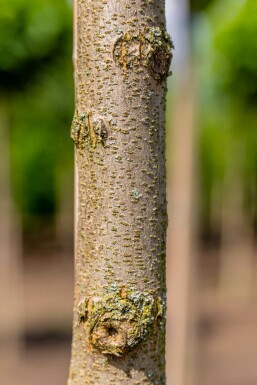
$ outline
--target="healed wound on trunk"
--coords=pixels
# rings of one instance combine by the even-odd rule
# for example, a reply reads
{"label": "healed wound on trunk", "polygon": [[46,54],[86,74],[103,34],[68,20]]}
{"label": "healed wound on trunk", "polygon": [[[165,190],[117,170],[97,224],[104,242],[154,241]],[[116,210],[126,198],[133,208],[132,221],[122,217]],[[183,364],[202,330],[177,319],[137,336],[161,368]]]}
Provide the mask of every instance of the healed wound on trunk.
{"label": "healed wound on trunk", "polygon": [[120,36],[115,43],[113,52],[113,56],[116,64],[121,66],[124,72],[130,69],[135,69],[140,66],[146,67],[153,78],[159,81],[165,80],[169,73],[169,69],[172,58],[172,52],[173,44],[169,36],[162,28],[156,27],[150,27],[136,33],[131,31],[127,31]]}
{"label": "healed wound on trunk", "polygon": [[117,356],[121,356],[139,344],[152,331],[163,323],[164,310],[165,306],[164,299],[156,298],[151,294],[146,292],[140,292],[131,287],[111,285],[106,291],[102,298],[100,297],[81,300],[78,306],[78,322],[83,324],[88,336],[88,341],[92,349],[96,349],[102,353]]}

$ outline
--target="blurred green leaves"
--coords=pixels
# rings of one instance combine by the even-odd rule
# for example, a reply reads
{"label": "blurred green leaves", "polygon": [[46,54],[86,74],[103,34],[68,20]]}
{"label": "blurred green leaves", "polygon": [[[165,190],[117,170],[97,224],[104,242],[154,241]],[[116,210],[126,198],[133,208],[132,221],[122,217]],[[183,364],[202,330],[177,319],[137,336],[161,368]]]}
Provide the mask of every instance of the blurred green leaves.
{"label": "blurred green leaves", "polygon": [[[248,103],[255,104],[257,101],[257,2],[253,0],[247,0],[242,7],[232,20],[224,23],[223,28],[217,33],[216,40],[216,47],[226,62],[226,71],[224,75],[224,87],[236,98],[240,100],[240,102],[248,104]],[[231,6],[231,2],[227,7]]]}
{"label": "blurred green leaves", "polygon": [[69,137],[70,125],[73,113],[72,39],[72,9],[66,0],[0,0],[0,93],[2,101],[6,107],[9,119],[10,142],[12,181],[15,200],[22,215],[24,230],[34,228],[36,219],[53,216],[58,208],[60,193],[60,173],[64,172],[71,173],[73,161],[72,157],[73,147]]}
{"label": "blurred green leaves", "polygon": [[[212,195],[214,190],[224,191],[228,176],[232,174],[238,185],[242,190],[243,196],[249,209],[250,220],[256,223],[257,214],[256,209],[256,194],[252,193],[257,190],[257,112],[256,108],[257,98],[257,2],[253,0],[214,0],[206,11],[198,16],[195,25],[195,44],[197,48],[195,60],[196,60],[199,83],[200,141],[200,162],[202,186],[202,196],[203,216],[209,220]],[[255,207],[255,212],[251,212],[250,208]]]}
{"label": "blurred green leaves", "polygon": [[65,39],[69,40],[69,34],[71,34],[71,10],[67,3],[63,0],[57,0],[53,1],[45,0],[37,0],[33,1],[25,0],[0,0],[0,83],[0,87],[8,90],[13,89],[14,91],[20,86],[24,86],[27,80],[31,79],[32,76],[45,67],[57,56],[62,54]]}

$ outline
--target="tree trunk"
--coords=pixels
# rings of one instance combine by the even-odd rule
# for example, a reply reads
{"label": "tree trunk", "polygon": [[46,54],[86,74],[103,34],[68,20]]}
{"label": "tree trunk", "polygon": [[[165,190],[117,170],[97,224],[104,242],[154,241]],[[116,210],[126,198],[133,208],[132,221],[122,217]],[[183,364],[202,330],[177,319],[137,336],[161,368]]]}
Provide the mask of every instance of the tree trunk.
{"label": "tree trunk", "polygon": [[166,355],[169,362],[167,374],[167,385],[188,385],[199,384],[199,380],[197,375],[198,369],[197,339],[195,333],[196,292],[197,278],[195,251],[195,230],[196,225],[195,210],[196,202],[195,198],[196,178],[194,153],[195,155],[195,117],[196,107],[195,103],[194,72],[190,43],[191,39],[190,16],[190,6],[188,0],[177,0],[169,3],[170,7],[169,22],[167,27],[176,42],[176,57],[173,64],[176,74],[172,89],[172,110],[170,114],[170,141],[167,146],[171,149],[171,154],[168,160],[170,169],[168,181],[169,200],[168,211],[169,215],[168,242],[167,250],[168,254],[167,273],[168,280],[167,284],[168,292],[167,333],[167,351]]}
{"label": "tree trunk", "polygon": [[5,383],[6,378],[11,379],[13,376],[14,369],[19,363],[22,351],[22,343],[21,338],[24,332],[23,305],[23,285],[20,230],[15,212],[12,196],[10,170],[10,149],[9,136],[10,132],[9,111],[9,107],[10,100],[4,100],[1,96],[0,101],[0,200],[0,210],[1,214],[0,229],[0,306],[1,310],[0,325],[0,383]]}
{"label": "tree trunk", "polygon": [[165,274],[165,246],[167,221],[166,208],[165,163],[165,103],[166,81],[171,59],[172,42],[165,31],[164,4],[161,0],[109,2],[101,0],[76,0],[74,13],[75,19],[75,50],[74,59],[76,92],[76,103],[71,135],[76,145],[76,227],[75,288],[73,338],[69,385],[116,385],[165,384],[165,303],[166,297]]}

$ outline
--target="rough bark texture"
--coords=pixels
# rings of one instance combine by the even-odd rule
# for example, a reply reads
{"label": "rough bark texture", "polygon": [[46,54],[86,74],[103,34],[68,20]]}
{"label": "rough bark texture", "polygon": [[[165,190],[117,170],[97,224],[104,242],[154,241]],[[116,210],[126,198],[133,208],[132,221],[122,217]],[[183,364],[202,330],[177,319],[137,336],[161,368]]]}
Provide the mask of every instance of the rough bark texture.
{"label": "rough bark texture", "polygon": [[75,53],[74,57],[76,92],[76,105],[71,134],[76,146],[76,169],[77,181],[75,287],[73,338],[69,385],[116,385],[165,384],[165,307],[166,297],[165,274],[165,249],[167,218],[166,213],[165,154],[164,116],[166,84],[171,57],[172,43],[165,31],[164,4],[162,0],[134,0],[127,1],[77,0],[75,6]]}

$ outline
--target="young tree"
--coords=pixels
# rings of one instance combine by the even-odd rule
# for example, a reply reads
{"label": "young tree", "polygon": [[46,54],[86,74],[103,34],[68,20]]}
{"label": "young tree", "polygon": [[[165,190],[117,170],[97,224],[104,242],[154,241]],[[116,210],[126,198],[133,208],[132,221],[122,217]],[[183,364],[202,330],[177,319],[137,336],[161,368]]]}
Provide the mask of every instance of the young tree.
{"label": "young tree", "polygon": [[76,105],[71,134],[76,146],[76,229],[75,288],[73,338],[69,385],[165,384],[165,246],[167,221],[166,208],[165,163],[165,103],[166,81],[172,56],[172,43],[165,30],[164,2],[159,0],[104,1],[100,0],[75,0],[74,19],[75,30],[74,55]]}

